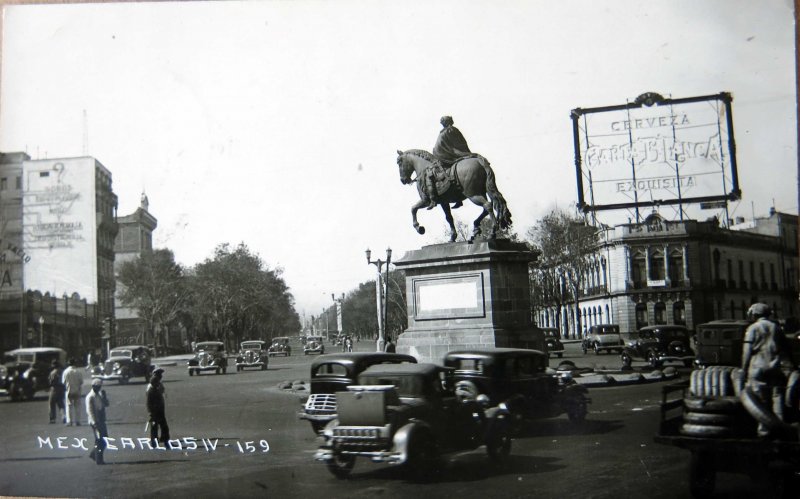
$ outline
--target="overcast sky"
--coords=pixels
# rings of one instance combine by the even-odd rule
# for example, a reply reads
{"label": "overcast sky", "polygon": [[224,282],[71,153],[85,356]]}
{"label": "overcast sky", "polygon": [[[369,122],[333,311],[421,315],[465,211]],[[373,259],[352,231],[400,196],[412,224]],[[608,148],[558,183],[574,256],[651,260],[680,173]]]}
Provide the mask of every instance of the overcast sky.
{"label": "overcast sky", "polygon": [[[797,213],[797,163],[793,10],[791,0],[438,1],[281,1],[5,6],[0,105],[0,152],[26,151],[33,159],[82,156],[85,151],[111,170],[121,216],[135,211],[143,190],[158,221],[154,245],[172,249],[180,263],[191,266],[211,256],[216,244],[244,242],[272,268],[282,267],[301,314],[315,315],[331,304],[330,293],[344,294],[374,276],[375,267],[366,265],[365,248],[381,259],[389,245],[398,259],[405,251],[443,240],[444,219],[439,210],[418,213],[428,233],[421,237],[412,229],[409,208],[417,200],[416,187],[400,185],[396,163],[397,149],[432,149],[442,114],[452,115],[472,148],[490,160],[521,235],[554,205],[566,208],[577,199],[570,109],[623,104],[650,90],[675,98],[731,92],[742,200],[731,205],[732,216],[764,215],[773,204],[778,210]],[[481,210],[466,205],[454,214],[468,224]]]}

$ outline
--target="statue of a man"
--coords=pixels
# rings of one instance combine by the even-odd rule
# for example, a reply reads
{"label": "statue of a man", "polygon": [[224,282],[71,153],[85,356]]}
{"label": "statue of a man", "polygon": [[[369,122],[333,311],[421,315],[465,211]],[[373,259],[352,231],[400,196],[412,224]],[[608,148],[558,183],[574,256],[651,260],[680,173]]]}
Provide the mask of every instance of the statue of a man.
{"label": "statue of a man", "polygon": [[[448,168],[459,159],[472,154],[469,148],[466,140],[460,130],[454,126],[454,119],[450,116],[444,116],[439,120],[443,128],[439,133],[432,151],[433,155],[440,161],[442,168]],[[427,181],[426,189],[430,202],[428,209],[431,209],[437,205],[438,194],[435,183],[435,173],[434,168],[429,168],[426,173]],[[461,202],[457,202],[452,208],[457,208],[461,206]]]}

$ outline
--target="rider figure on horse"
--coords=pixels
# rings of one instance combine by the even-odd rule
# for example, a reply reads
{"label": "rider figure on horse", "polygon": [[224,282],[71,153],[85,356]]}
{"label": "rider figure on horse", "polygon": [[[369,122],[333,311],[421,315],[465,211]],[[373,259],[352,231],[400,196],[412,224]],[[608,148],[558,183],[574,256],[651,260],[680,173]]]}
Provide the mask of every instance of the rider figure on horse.
{"label": "rider figure on horse", "polygon": [[[459,159],[472,154],[462,133],[454,126],[454,122],[452,116],[443,116],[440,120],[443,129],[440,131],[432,152],[441,165],[428,168],[425,174],[426,178],[426,192],[429,198],[429,210],[433,208],[437,205],[438,193],[436,187],[437,168],[440,172],[451,166]],[[451,207],[456,209],[463,204],[459,201]]]}

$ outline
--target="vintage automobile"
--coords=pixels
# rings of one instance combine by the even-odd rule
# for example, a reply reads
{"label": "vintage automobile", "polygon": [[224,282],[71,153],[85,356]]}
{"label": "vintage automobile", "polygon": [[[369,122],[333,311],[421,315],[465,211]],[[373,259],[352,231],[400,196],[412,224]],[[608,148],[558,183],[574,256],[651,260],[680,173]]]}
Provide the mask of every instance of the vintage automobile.
{"label": "vintage automobile", "polygon": [[240,347],[240,351],[237,356],[236,361],[236,367],[237,371],[241,371],[246,368],[258,368],[262,370],[268,370],[269,356],[266,347],[266,342],[261,340],[250,340],[241,342]]}
{"label": "vintage automobile", "polygon": [[744,320],[717,320],[698,325],[696,329],[695,342],[696,355],[695,364],[699,367],[705,367],[711,365],[719,365],[740,366],[742,359],[742,350],[744,334],[751,322]]}
{"label": "vintage automobile", "polygon": [[623,366],[630,366],[634,359],[646,360],[652,368],[657,368],[668,362],[680,362],[688,367],[693,365],[695,354],[690,345],[690,332],[686,327],[678,325],[659,325],[655,326],[645,326],[635,333],[631,334],[621,354],[621,359]]}
{"label": "vintage automobile", "polygon": [[436,469],[438,456],[443,453],[476,449],[484,444],[490,458],[499,460],[510,454],[511,442],[508,424],[508,412],[503,406],[488,408],[488,398],[484,396],[479,400],[458,399],[451,378],[452,370],[432,364],[382,364],[369,367],[358,378],[358,385],[348,386],[348,391],[337,393],[338,416],[325,427],[322,434],[324,442],[315,455],[315,459],[325,462],[330,472],[338,478],[345,478],[352,471],[357,457],[365,457],[374,462],[405,466],[414,478],[428,478]]}
{"label": "vintage automobile", "polygon": [[599,354],[605,351],[611,352],[622,353],[624,346],[624,342],[620,333],[620,327],[616,324],[598,324],[590,327],[585,338],[583,339],[581,344],[584,355],[590,350],[594,350],[595,354]]}
{"label": "vintage automobile", "polygon": [[155,367],[151,362],[151,354],[149,348],[143,345],[128,345],[116,347],[110,350],[108,359],[100,367],[100,369],[94,369],[92,373],[92,378],[97,378],[107,381],[116,380],[120,384],[126,384],[132,378],[144,377],[145,382],[147,382]]}
{"label": "vintage automobile", "polygon": [[325,348],[322,336],[308,336],[304,345],[303,348],[304,355],[315,354],[325,354]]}
{"label": "vintage automobile", "polygon": [[268,350],[268,354],[270,357],[279,355],[290,356],[291,354],[290,337],[276,337],[272,339],[272,342]]}
{"label": "vintage automobile", "polygon": [[189,375],[199,374],[204,371],[215,371],[216,374],[225,374],[227,369],[227,355],[224,344],[225,343],[218,341],[197,342],[194,349],[194,357],[187,362]]}
{"label": "vintage automobile", "polygon": [[0,389],[6,392],[11,401],[32,400],[37,391],[49,390],[48,376],[52,368],[52,361],[57,360],[62,366],[66,366],[66,353],[63,349],[48,347],[33,347],[31,348],[21,348],[9,351],[4,354],[3,364],[0,368]]}
{"label": "vintage automobile", "polygon": [[555,417],[565,413],[570,421],[578,423],[585,419],[590,401],[587,389],[573,380],[569,371],[548,371],[548,359],[545,353],[535,350],[503,348],[489,348],[449,352],[444,358],[444,366],[454,369],[453,379],[456,383],[456,390],[464,396],[474,400],[480,395],[488,396],[491,405],[505,404],[512,415],[516,427],[525,420]]}
{"label": "vintage automobile", "polygon": [[309,421],[315,433],[319,433],[325,425],[335,418],[337,413],[336,392],[345,391],[347,387],[356,383],[357,376],[370,366],[378,364],[417,363],[416,359],[412,356],[403,354],[379,352],[359,352],[357,353],[340,353],[323,355],[315,359],[311,366],[310,373],[310,394],[303,406],[303,410],[298,413],[298,417]]}
{"label": "vintage automobile", "polygon": [[552,328],[544,327],[546,328],[541,328],[545,336],[545,346],[548,357],[555,354],[558,358],[562,358],[564,353],[565,348],[561,341],[561,332],[556,328]]}

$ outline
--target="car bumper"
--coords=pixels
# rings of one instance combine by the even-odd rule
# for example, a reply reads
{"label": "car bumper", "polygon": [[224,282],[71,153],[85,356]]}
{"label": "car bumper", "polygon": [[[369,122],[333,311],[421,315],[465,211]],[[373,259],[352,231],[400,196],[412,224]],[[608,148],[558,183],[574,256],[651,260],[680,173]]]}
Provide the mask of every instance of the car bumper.
{"label": "car bumper", "polygon": [[331,421],[336,418],[336,413],[318,414],[310,414],[306,412],[302,411],[297,413],[299,419],[317,422],[326,423]]}
{"label": "car bumper", "polygon": [[120,374],[118,373],[113,373],[111,374],[92,374],[92,379],[100,379],[104,381],[120,380],[124,377]]}
{"label": "car bumper", "polygon": [[188,366],[188,370],[203,371],[214,371],[221,368],[223,366],[212,365],[214,366]]}
{"label": "car bumper", "polygon": [[658,354],[657,358],[659,362],[680,362],[684,363],[689,362],[693,363],[695,359],[695,354],[688,355],[690,354],[684,355],[676,355]]}
{"label": "car bumper", "polygon": [[235,366],[244,368],[249,367],[261,367],[265,365],[265,363],[263,362],[246,363],[244,362],[237,362]]}
{"label": "car bumper", "polygon": [[395,464],[396,465],[402,464],[406,461],[407,457],[406,453],[399,451],[387,450],[365,451],[351,451],[342,449],[334,451],[332,448],[321,448],[315,453],[314,460],[326,462],[332,461],[336,455],[342,455],[364,457],[369,458],[372,462],[379,463]]}

